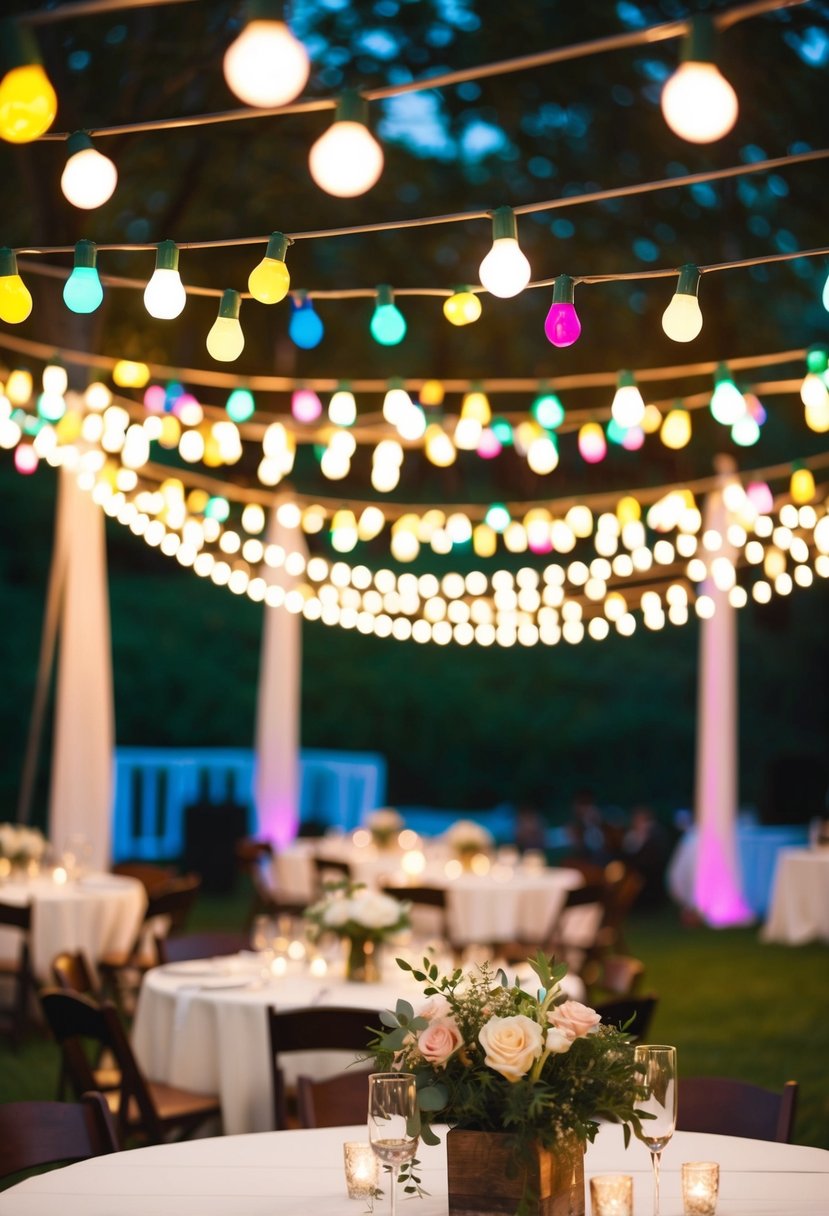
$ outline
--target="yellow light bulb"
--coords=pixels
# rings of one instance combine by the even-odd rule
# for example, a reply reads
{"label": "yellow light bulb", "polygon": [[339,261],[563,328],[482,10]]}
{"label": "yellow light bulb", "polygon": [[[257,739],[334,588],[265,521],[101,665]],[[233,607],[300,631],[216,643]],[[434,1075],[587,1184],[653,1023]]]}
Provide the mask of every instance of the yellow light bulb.
{"label": "yellow light bulb", "polygon": [[443,314],[453,325],[462,326],[475,322],[481,316],[482,308],[479,296],[464,287],[460,287],[443,303]]}
{"label": "yellow light bulb", "polygon": [[41,64],[29,63],[14,68],[6,74],[0,83],[0,137],[14,143],[24,143],[37,139],[47,131],[54,121],[57,110],[57,96]]}
{"label": "yellow light bulb", "polygon": [[428,380],[423,383],[420,391],[419,398],[421,405],[429,407],[432,406],[440,406],[443,402],[445,394],[443,384],[437,380]]}
{"label": "yellow light bulb", "polygon": [[206,347],[211,356],[218,361],[229,362],[238,358],[244,347],[244,336],[238,319],[241,299],[237,291],[230,289],[223,292],[218,315],[206,339]]}
{"label": "yellow light bulb", "polygon": [[31,372],[24,368],[13,369],[9,376],[6,386],[6,395],[11,404],[17,406],[25,405],[32,396],[33,388],[33,380]]}
{"label": "yellow light bulb", "polygon": [[0,319],[11,324],[22,323],[32,312],[32,298],[17,270],[16,254],[8,248],[0,249]]}
{"label": "yellow light bulb", "polygon": [[142,362],[121,359],[116,363],[112,373],[113,382],[120,387],[127,387],[144,388],[150,379],[150,368]]}
{"label": "yellow light bulb", "polygon": [[290,275],[285,262],[285,253],[289,242],[280,232],[274,232],[269,239],[265,256],[251,272],[248,281],[248,288],[254,299],[265,304],[276,304],[286,297],[290,288]]}
{"label": "yellow light bulb", "polygon": [[815,484],[813,475],[808,468],[798,468],[792,473],[790,481],[790,493],[793,502],[798,505],[803,505],[811,501],[815,495]]}

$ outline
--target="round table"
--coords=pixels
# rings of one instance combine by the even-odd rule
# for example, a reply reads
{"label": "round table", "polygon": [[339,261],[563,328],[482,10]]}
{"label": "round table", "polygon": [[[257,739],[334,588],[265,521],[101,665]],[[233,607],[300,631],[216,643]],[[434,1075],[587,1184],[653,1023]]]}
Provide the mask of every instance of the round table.
{"label": "round table", "polygon": [[[188,1141],[114,1154],[41,1174],[0,1194],[0,1216],[133,1216],[279,1216],[341,1216],[349,1212],[359,1216],[366,1211],[366,1200],[348,1200],[345,1188],[342,1144],[347,1140],[367,1140],[365,1125],[305,1131],[289,1131]],[[717,1216],[825,1216],[829,1189],[829,1154],[826,1150],[693,1133],[676,1133],[662,1157],[662,1216],[681,1216],[680,1168],[683,1161],[706,1160],[720,1163],[720,1194]],[[605,1125],[585,1154],[586,1185],[593,1174],[624,1173],[633,1175],[635,1216],[650,1216],[653,1208],[649,1154],[636,1140],[625,1150],[620,1127]],[[406,1216],[448,1216],[444,1144],[434,1148],[420,1147],[421,1175],[427,1195],[399,1205]],[[387,1196],[374,1205],[377,1216],[389,1211]]]}
{"label": "round table", "polygon": [[[404,997],[416,1005],[423,999],[421,986],[393,965],[385,967],[382,983],[354,983],[343,980],[333,967],[327,976],[316,978],[300,968],[278,977],[263,975],[263,960],[254,954],[213,960],[201,960],[155,968],[146,974],[140,991],[132,1034],[134,1050],[147,1078],[201,1093],[218,1093],[221,1099],[223,1128],[227,1134],[269,1130],[274,1126],[270,1057],[266,1012],[268,1005],[283,1009],[316,1005],[365,1007],[379,1012],[395,1007],[398,997]],[[350,1053],[317,1051],[313,1053],[292,1053],[284,1068],[289,1084],[301,1073],[319,1080],[343,1069],[354,1059]],[[570,996],[582,997],[584,989],[578,977],[567,976],[563,985]]]}
{"label": "round table", "polygon": [[[40,982],[51,982],[51,961],[61,951],[83,951],[92,964],[103,954],[111,952],[126,952],[133,944],[147,905],[146,891],[142,883],[132,878],[118,875],[92,873],[71,882],[56,882],[49,872],[33,877],[9,880],[0,887],[0,901],[11,904],[32,906],[32,924],[30,942],[33,971]],[[19,947],[19,931],[3,928],[0,932],[0,958],[16,958]]]}
{"label": "round table", "polygon": [[764,941],[798,945],[815,940],[829,942],[829,848],[785,849],[778,855],[769,913],[761,935]]}

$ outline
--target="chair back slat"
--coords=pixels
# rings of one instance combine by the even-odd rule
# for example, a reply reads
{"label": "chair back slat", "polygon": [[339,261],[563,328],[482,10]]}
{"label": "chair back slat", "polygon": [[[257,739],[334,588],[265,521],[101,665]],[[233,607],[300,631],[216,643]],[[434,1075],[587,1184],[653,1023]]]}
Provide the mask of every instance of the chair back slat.
{"label": "chair back slat", "polygon": [[719,1077],[692,1077],[679,1080],[677,1130],[739,1136],[753,1139],[786,1143],[791,1142],[799,1085],[794,1081],[786,1082],[781,1093],[736,1079]]}
{"label": "chair back slat", "polygon": [[0,1178],[47,1165],[83,1160],[118,1151],[120,1147],[108,1107],[100,1092],[84,1093],[80,1103],[41,1101],[25,1101],[0,1104]]}
{"label": "chair back slat", "polygon": [[297,1078],[297,1112],[299,1127],[304,1128],[314,1128],[344,1126],[363,1122],[366,1117],[368,1107],[369,1073],[352,1071],[338,1074],[331,1078],[318,1081],[302,1075]]}

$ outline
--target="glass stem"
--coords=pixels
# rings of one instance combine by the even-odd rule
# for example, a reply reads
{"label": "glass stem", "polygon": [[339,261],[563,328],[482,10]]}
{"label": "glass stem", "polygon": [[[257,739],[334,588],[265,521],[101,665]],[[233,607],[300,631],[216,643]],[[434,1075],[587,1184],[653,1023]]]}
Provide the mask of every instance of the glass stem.
{"label": "glass stem", "polygon": [[651,1155],[653,1171],[654,1185],[654,1216],[659,1216],[660,1203],[659,1188],[660,1158],[660,1153],[651,1151]]}
{"label": "glass stem", "polygon": [[396,1164],[390,1167],[391,1171],[391,1216],[396,1216],[396,1192],[398,1168]]}

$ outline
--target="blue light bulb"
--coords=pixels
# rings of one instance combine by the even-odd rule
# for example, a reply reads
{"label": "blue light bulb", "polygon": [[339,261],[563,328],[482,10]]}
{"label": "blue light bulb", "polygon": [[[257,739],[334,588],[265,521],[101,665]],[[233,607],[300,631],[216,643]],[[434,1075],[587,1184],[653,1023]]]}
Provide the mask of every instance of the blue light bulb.
{"label": "blue light bulb", "polygon": [[70,310],[78,314],[88,314],[93,312],[102,304],[103,292],[96,267],[96,248],[93,242],[81,239],[76,245],[73,271],[64,286],[63,295],[64,302]]}
{"label": "blue light bulb", "polygon": [[250,418],[255,410],[255,402],[252,393],[246,389],[239,388],[232,391],[229,396],[225,406],[226,412],[231,420],[238,423],[243,422]]}
{"label": "blue light bulb", "polygon": [[324,335],[324,327],[320,318],[314,309],[313,303],[307,296],[291,301],[292,311],[288,329],[289,335],[293,342],[302,349],[312,349],[319,345]]}
{"label": "blue light bulb", "polygon": [[373,338],[381,345],[390,346],[399,344],[406,334],[407,326],[403,315],[394,303],[392,290],[389,286],[383,285],[377,288],[377,303],[370,324],[370,331]]}

